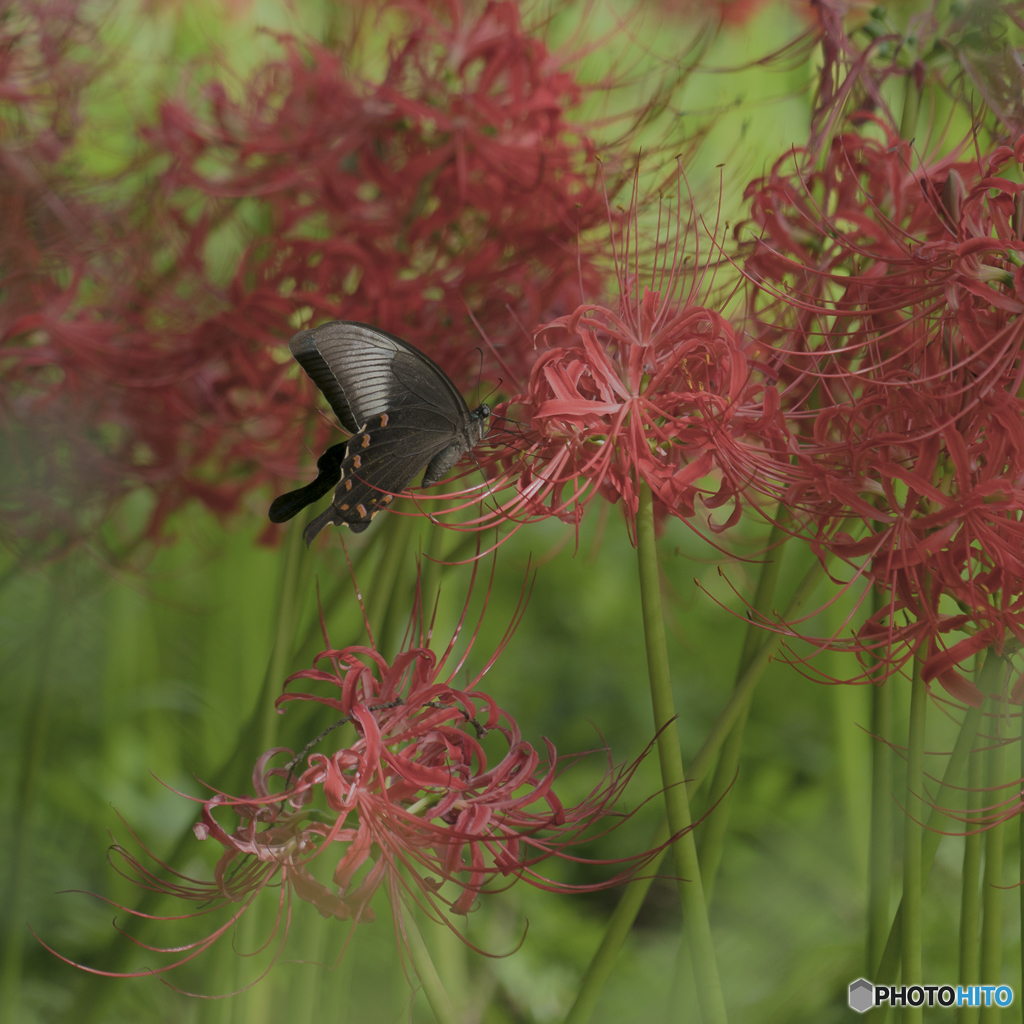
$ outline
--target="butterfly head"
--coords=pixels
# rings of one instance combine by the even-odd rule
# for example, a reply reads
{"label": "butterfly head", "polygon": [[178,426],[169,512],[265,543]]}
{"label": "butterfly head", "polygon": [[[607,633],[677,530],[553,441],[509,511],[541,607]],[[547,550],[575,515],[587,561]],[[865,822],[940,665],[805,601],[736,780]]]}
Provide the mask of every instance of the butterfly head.
{"label": "butterfly head", "polygon": [[487,432],[488,426],[488,421],[491,414],[491,408],[487,403],[482,403],[477,407],[470,411],[470,418],[469,429],[473,446],[479,442]]}

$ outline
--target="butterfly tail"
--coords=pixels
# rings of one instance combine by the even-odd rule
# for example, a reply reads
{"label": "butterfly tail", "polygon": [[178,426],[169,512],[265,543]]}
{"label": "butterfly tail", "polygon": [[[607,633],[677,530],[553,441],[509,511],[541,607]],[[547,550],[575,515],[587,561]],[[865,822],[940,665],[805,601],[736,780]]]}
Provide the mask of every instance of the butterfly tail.
{"label": "butterfly tail", "polygon": [[319,499],[339,482],[341,475],[341,464],[345,457],[348,442],[342,442],[329,448],[317,461],[318,475],[316,479],[306,486],[280,496],[272,502],[268,514],[270,521],[274,523],[282,523],[291,519],[303,508]]}
{"label": "butterfly tail", "polygon": [[306,527],[304,531],[304,537],[307,549],[319,533],[328,525],[338,525],[340,521],[337,517],[336,511],[332,503],[326,510],[311,521]]}

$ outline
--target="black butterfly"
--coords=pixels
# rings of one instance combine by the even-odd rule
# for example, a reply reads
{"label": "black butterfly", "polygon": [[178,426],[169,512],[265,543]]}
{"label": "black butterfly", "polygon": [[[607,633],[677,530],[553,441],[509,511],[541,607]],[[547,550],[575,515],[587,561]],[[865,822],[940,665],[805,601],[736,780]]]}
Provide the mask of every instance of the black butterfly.
{"label": "black butterfly", "polygon": [[387,507],[424,467],[423,486],[435,484],[486,434],[490,408],[484,403],[471,411],[453,382],[437,364],[407,342],[383,330],[356,321],[333,321],[295,335],[288,345],[294,357],[325,396],[343,426],[355,436],[328,449],[317,461],[318,477],[309,485],[274,499],[268,517],[275,523],[287,521],[338,483],[331,505],[308,525],[304,535],[308,545],[327,524],[348,525],[354,533],[365,530],[376,513]]}

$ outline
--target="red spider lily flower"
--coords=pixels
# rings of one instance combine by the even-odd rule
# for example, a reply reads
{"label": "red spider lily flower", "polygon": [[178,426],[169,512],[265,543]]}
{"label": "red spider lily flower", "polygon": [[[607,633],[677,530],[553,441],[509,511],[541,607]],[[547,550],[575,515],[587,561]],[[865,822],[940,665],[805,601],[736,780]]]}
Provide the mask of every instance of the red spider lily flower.
{"label": "red spider lily flower", "polygon": [[[260,756],[252,773],[254,795],[236,796],[220,793],[205,801],[195,835],[225,847],[209,883],[173,872],[169,882],[118,846],[129,877],[150,889],[210,904],[191,918],[230,909],[229,919],[198,941],[172,948],[144,947],[171,956],[174,962],[155,969],[162,974],[190,961],[228,932],[263,889],[278,887],[280,944],[286,939],[293,897],[311,904],[325,917],[362,922],[374,920],[369,903],[381,885],[388,890],[400,947],[403,933],[401,902],[417,903],[433,918],[454,928],[446,915],[466,915],[481,896],[521,880],[554,892],[582,892],[618,885],[650,861],[656,850],[623,860],[584,862],[627,865],[613,877],[599,884],[569,884],[546,879],[537,866],[549,857],[583,861],[571,851],[575,845],[598,837],[612,815],[615,828],[632,815],[612,811],[640,762],[613,768],[578,805],[564,806],[554,789],[564,762],[545,738],[546,757],[524,740],[515,719],[476,687],[500,655],[518,621],[522,604],[504,638],[480,671],[461,688],[454,685],[470,651],[456,658],[453,651],[462,623],[444,652],[438,656],[425,633],[389,662],[374,646],[330,647],[316,656],[313,667],[290,676],[276,704],[281,711],[293,702],[320,704],[340,718],[298,754],[276,747]],[[356,740],[332,753],[306,753],[344,722],[355,726]],[[328,685],[329,694],[289,691],[299,681]],[[441,891],[445,882],[459,891],[453,898]]]}
{"label": "red spider lily flower", "polygon": [[[952,411],[960,402],[942,402],[922,388],[910,387],[864,398],[849,406],[846,443],[801,450],[800,467],[813,470],[815,500],[807,489],[794,498],[799,507],[815,507],[813,543],[823,557],[826,551],[858,565],[860,573],[891,594],[889,603],[867,621],[857,638],[873,655],[886,650],[886,668],[872,668],[865,678],[881,677],[915,655],[922,660],[925,679],[937,678],[952,696],[979,705],[981,694],[956,667],[987,647],[1012,649],[1024,640],[1024,530],[1019,519],[1024,503],[1024,402],[998,390],[958,416]],[[957,632],[969,635],[948,645],[945,637]],[[858,537],[849,520],[866,523]],[[840,415],[832,415],[833,428],[840,429]],[[826,511],[825,490],[832,506]]]}
{"label": "red spider lily flower", "polygon": [[270,479],[293,479],[304,445],[319,447],[330,427],[313,413],[313,392],[288,359],[283,343],[301,323],[341,317],[371,322],[400,334],[431,354],[457,379],[476,382],[482,361],[469,309],[494,338],[502,361],[525,375],[533,352],[509,328],[508,305],[527,323],[556,314],[580,302],[580,282],[595,289],[601,276],[578,236],[605,213],[592,171],[594,144],[567,115],[582,97],[570,52],[555,53],[521,23],[518,6],[508,1],[473,7],[451,3],[405,6],[386,22],[391,35],[382,73],[361,72],[357,58],[369,47],[357,30],[346,52],[292,38],[281,38],[282,57],[258,68],[233,99],[217,81],[198,97],[186,91],[161,106],[158,123],[140,131],[148,147],[132,171],[122,208],[105,210],[105,221],[124,226],[124,238],[91,235],[92,255],[56,296],[4,319],[5,374],[32,410],[81,408],[77,438],[108,468],[102,479],[119,494],[142,483],[157,495],[148,530],[157,537],[169,512],[193,498],[222,514],[236,508],[245,493]]}
{"label": "red spider lily flower", "polygon": [[[801,165],[809,154],[796,150],[778,162],[770,176],[748,185],[753,217],[736,231],[747,252],[746,272],[756,286],[751,313],[765,344],[785,348],[788,362],[776,368],[789,385],[816,386],[818,380],[844,379],[847,365],[857,365],[860,376],[874,379],[917,360],[914,371],[918,378],[942,377],[949,365],[964,361],[974,376],[994,377],[1013,363],[1017,342],[1016,314],[1023,308],[1015,279],[1024,250],[1018,224],[1019,186],[998,175],[999,168],[1016,157],[1009,147],[998,147],[981,159],[958,162],[955,155],[912,169],[912,151],[890,128],[884,142],[849,132],[834,140],[825,168],[804,175]],[[926,355],[932,336],[944,328],[968,341],[954,353]],[[822,317],[844,317],[821,347]],[[772,304],[782,294],[787,311]],[[749,243],[741,235],[751,230],[757,236]]]}
{"label": "red spider lily flower", "polygon": [[[924,661],[924,674],[964,701],[980,703],[981,695],[956,667],[983,648],[1018,644],[1024,635],[1022,616],[1024,472],[1020,352],[1024,341],[1020,186],[997,173],[1004,164],[1024,158],[1024,148],[998,147],[971,162],[949,157],[910,169],[911,150],[891,133],[886,144],[850,133],[837,138],[824,168],[803,178],[796,162],[778,164],[770,177],[749,187],[759,236],[749,246],[748,274],[754,286],[750,308],[764,363],[780,379],[782,408],[790,429],[794,479],[785,498],[821,553],[839,554],[892,596],[888,606],[865,624],[857,640],[873,652],[887,651],[881,665],[866,669],[865,678],[880,678],[915,654]],[[858,536],[850,521],[864,523]]]}
{"label": "red spider lily flower", "polygon": [[[527,387],[497,413],[512,411],[525,426],[504,436],[509,446],[492,460],[498,485],[514,483],[515,495],[498,506],[494,515],[537,517],[553,514],[574,522],[595,494],[623,502],[628,521],[635,515],[640,481],[647,482],[664,511],[687,519],[693,516],[698,495],[710,509],[735,502],[722,530],[738,521],[745,495],[757,492],[776,496],[786,482],[788,462],[775,389],[754,372],[745,338],[719,309],[728,299],[712,300],[713,272],[699,252],[684,254],[686,227],[680,224],[677,205],[673,233],[656,239],[649,257],[654,268],[646,285],[632,265],[639,257],[628,237],[613,244],[619,289],[618,310],[591,303],[534,330],[538,344],[555,335],[534,364]],[[696,271],[686,270],[686,262],[695,254]],[[635,204],[632,215],[639,233]]]}

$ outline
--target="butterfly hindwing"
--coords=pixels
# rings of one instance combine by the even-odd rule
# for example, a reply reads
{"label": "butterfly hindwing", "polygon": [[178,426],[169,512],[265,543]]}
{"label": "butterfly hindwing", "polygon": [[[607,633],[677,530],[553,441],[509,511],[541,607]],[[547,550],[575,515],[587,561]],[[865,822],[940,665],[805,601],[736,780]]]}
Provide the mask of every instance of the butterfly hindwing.
{"label": "butterfly hindwing", "polygon": [[420,471],[451,444],[451,429],[446,417],[421,409],[381,414],[349,440],[345,459],[341,465],[341,477],[330,506],[307,526],[305,533],[307,544],[328,524],[348,526],[354,532],[365,530],[377,512],[389,507],[396,494],[403,492]]}
{"label": "butterfly hindwing", "polygon": [[277,497],[271,504],[268,515],[273,523],[282,523],[291,519],[303,508],[322,497],[339,481],[343,462],[347,451],[347,442],[342,442],[329,447],[317,461],[318,476],[313,482],[301,488]]}

